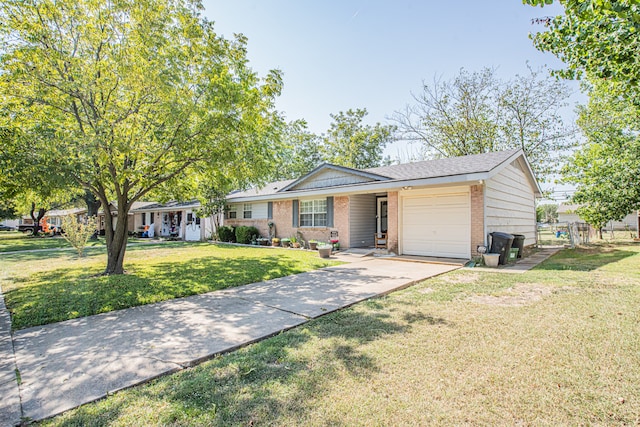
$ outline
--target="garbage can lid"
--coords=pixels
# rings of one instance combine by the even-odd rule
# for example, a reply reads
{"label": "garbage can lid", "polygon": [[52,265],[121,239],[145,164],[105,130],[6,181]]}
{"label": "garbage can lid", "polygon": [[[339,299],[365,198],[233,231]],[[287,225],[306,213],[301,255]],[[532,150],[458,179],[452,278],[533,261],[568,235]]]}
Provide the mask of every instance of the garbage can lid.
{"label": "garbage can lid", "polygon": [[522,238],[522,239],[526,238],[526,236],[521,234],[513,234],[514,238]]}
{"label": "garbage can lid", "polygon": [[489,234],[493,237],[495,237],[507,239],[513,239],[514,237],[514,235],[508,233],[500,232],[493,232]]}

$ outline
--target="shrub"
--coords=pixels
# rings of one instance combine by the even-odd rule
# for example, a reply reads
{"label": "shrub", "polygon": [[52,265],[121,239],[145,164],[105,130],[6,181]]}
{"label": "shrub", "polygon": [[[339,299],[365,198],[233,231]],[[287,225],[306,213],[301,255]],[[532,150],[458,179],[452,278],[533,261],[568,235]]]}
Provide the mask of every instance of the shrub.
{"label": "shrub", "polygon": [[77,250],[79,258],[83,256],[84,249],[88,241],[96,231],[98,225],[97,221],[97,217],[89,217],[86,223],[78,222],[74,216],[70,215],[62,218],[62,236]]}
{"label": "shrub", "polygon": [[231,226],[220,226],[217,231],[219,241],[224,242],[234,242],[235,240],[235,231],[233,227]]}
{"label": "shrub", "polygon": [[252,226],[237,226],[235,232],[236,242],[244,244],[249,244],[254,236],[256,237],[260,234],[257,228]]}

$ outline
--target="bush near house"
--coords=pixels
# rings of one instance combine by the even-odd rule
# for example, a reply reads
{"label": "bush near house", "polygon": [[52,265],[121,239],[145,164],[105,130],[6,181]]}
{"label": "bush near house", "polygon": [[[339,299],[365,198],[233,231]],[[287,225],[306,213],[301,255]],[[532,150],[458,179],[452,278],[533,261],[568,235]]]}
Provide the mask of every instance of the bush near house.
{"label": "bush near house", "polygon": [[220,227],[219,227],[217,232],[219,241],[224,242],[235,242],[236,238],[234,227],[230,226],[222,226]]}
{"label": "bush near house", "polygon": [[259,237],[260,234],[257,228],[252,226],[238,226],[235,230],[235,238],[237,243],[246,244],[250,244],[253,237]]}

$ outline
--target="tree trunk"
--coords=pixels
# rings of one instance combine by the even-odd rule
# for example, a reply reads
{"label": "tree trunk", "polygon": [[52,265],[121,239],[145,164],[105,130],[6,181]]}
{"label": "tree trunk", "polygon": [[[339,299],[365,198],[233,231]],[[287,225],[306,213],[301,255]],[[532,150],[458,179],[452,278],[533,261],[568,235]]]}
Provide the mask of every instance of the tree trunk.
{"label": "tree trunk", "polygon": [[31,206],[30,215],[34,225],[33,226],[33,236],[37,236],[41,228],[40,223],[40,222],[45,215],[47,211],[43,208],[39,208],[37,216],[35,213],[35,203],[32,203]]}
{"label": "tree trunk", "polygon": [[126,248],[128,233],[128,214],[129,206],[127,202],[119,202],[117,209],[117,221],[115,229],[113,227],[113,217],[108,206],[104,209],[105,217],[105,234],[107,242],[107,266],[104,273],[105,275],[120,274],[124,274],[123,264]]}
{"label": "tree trunk", "polygon": [[90,190],[85,190],[84,199],[87,206],[87,217],[92,217],[97,216],[99,208],[100,208],[101,204],[100,200],[96,198],[94,194]]}

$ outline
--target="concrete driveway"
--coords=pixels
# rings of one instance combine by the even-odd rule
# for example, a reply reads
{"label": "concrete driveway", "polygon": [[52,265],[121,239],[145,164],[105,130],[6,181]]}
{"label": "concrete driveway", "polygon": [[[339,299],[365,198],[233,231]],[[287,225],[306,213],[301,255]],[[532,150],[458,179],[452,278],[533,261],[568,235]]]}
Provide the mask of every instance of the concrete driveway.
{"label": "concrete driveway", "polygon": [[193,365],[220,353],[229,351],[304,323],[309,320],[375,296],[391,292],[427,278],[456,269],[461,266],[397,261],[392,259],[369,258],[348,264],[248,285],[226,290],[138,307],[17,331],[12,338],[16,362],[21,377],[19,409],[9,399],[0,408],[0,419],[17,423],[16,414],[35,420],[46,418],[114,392]]}

